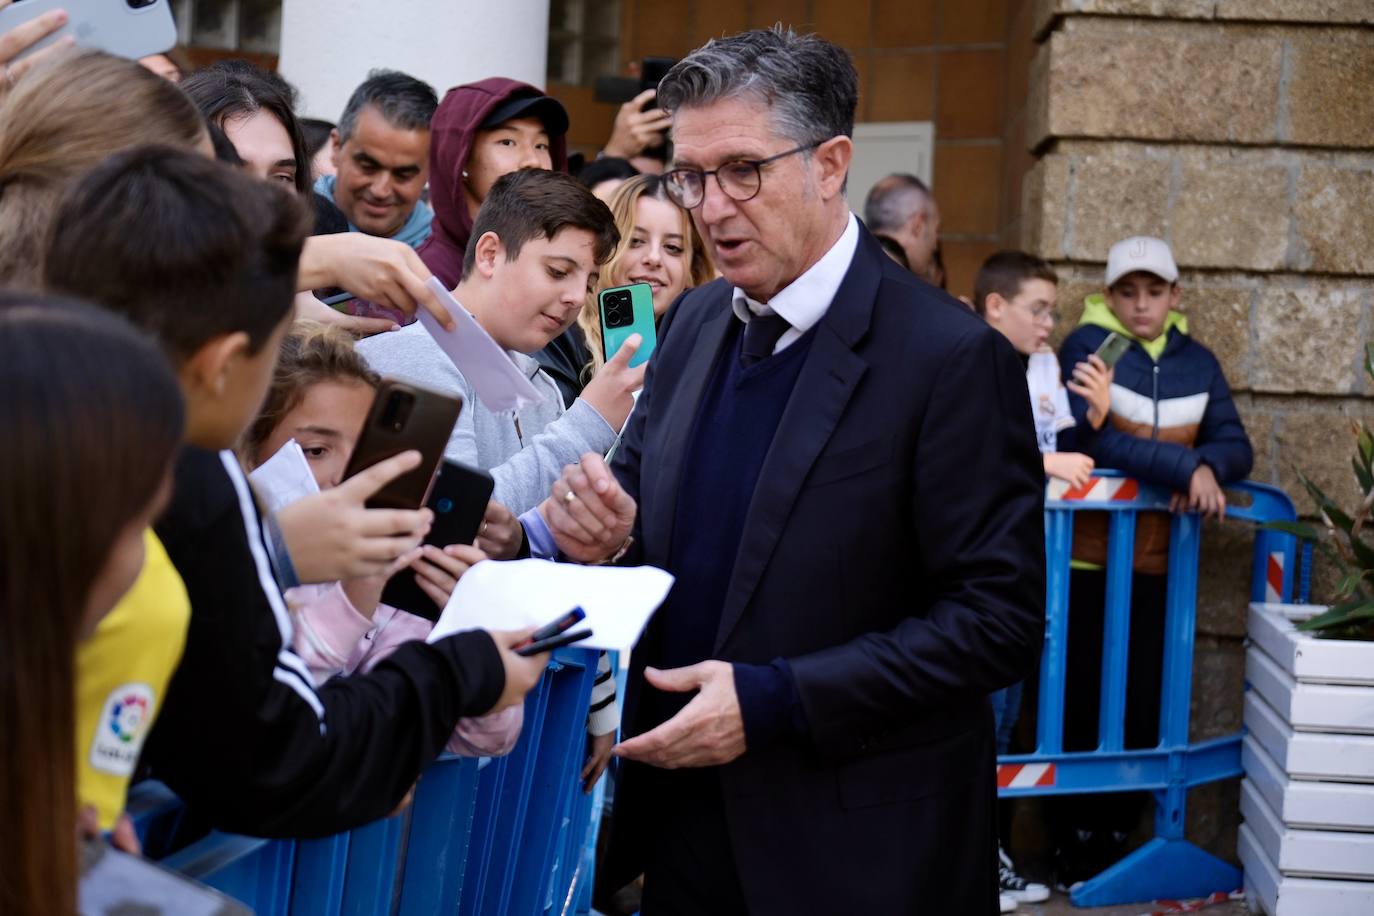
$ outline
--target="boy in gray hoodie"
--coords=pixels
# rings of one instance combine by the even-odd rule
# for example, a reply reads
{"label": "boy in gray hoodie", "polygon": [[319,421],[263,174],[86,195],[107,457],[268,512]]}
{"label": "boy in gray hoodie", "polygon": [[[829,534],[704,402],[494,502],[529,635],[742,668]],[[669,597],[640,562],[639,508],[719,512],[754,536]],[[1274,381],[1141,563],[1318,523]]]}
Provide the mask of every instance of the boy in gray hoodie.
{"label": "boy in gray hoodie", "polygon": [[605,453],[611,446],[634,404],[630,393],[642,386],[644,369],[627,367],[636,347],[632,338],[566,410],[556,385],[532,357],[573,323],[597,282],[600,267],[612,254],[620,238],[610,211],[585,188],[567,175],[543,170],[525,170],[504,175],[493,187],[478,212],[464,258],[463,277],[453,295],[545,396],[540,402],[517,411],[494,412],[484,406],[461,371],[419,323],[362,341],[357,347],[372,368],[382,375],[463,397],[465,404],[444,456],[488,470],[496,481],[492,499],[519,515],[541,503],[564,467],[588,452]]}

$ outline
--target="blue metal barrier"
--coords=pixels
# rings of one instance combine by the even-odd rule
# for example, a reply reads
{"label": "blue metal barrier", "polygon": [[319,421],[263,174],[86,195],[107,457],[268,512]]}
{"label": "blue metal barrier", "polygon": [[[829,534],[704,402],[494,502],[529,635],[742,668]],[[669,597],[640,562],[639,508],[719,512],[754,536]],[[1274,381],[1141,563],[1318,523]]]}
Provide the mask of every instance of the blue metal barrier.
{"label": "blue metal barrier", "polygon": [[[594,840],[599,804],[581,792],[579,776],[585,753],[585,730],[597,655],[593,650],[567,649],[557,652],[540,683],[526,698],[524,727],[512,754],[486,762],[445,755],[418,780],[412,803],[396,815],[335,836],[317,840],[265,840],[214,832],[161,862],[231,896],[265,916],[369,916],[394,913],[409,916],[455,911],[466,914],[528,914],[589,912],[590,861],[583,849]],[[141,839],[153,841],[174,832],[181,804],[165,787],[155,783],[136,786],[128,806]]]}
{"label": "blue metal barrier", "polygon": [[[1241,887],[1242,872],[1184,840],[1186,792],[1193,786],[1241,775],[1240,734],[1194,744],[1188,738],[1201,524],[1197,514],[1174,514],[1171,521],[1165,615],[1165,642],[1158,744],[1150,749],[1126,750],[1124,744],[1131,587],[1135,525],[1140,511],[1168,511],[1170,492],[1108,471],[1097,471],[1089,484],[1077,489],[1052,481],[1046,497],[1047,623],[1040,675],[1035,753],[999,757],[998,782],[1000,796],[1151,791],[1156,800],[1155,838],[1080,886],[1070,895],[1075,906],[1094,906],[1196,896]],[[1065,673],[1067,656],[1069,581],[1074,516],[1079,510],[1109,513],[1098,748],[1085,752],[1064,752]],[[1296,540],[1283,532],[1256,530],[1251,590],[1253,600],[1290,601],[1298,578]],[[1229,488],[1226,519],[1259,523],[1297,518],[1292,502],[1280,489],[1248,482]]]}

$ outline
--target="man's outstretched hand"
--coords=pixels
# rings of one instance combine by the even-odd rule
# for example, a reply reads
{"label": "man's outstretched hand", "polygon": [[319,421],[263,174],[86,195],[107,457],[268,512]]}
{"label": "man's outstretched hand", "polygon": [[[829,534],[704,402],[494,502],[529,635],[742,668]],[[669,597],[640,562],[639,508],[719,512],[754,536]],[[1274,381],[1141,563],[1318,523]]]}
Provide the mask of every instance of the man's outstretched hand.
{"label": "man's outstretched hand", "polygon": [[611,558],[625,545],[632,529],[637,509],[635,502],[621,486],[599,454],[587,453],[578,464],[567,466],[552,488],[550,497],[540,505],[539,511],[550,530],[560,551],[569,558],[582,563],[599,563]]}
{"label": "man's outstretched hand", "polygon": [[675,716],[652,730],[620,743],[613,750],[617,756],[667,769],[723,765],[741,756],[747,748],[741,711],[735,687],[733,666],[727,662],[711,660],[687,667],[662,671],[652,668],[645,668],[645,676],[650,686],[664,691],[679,692],[698,691],[697,695]]}

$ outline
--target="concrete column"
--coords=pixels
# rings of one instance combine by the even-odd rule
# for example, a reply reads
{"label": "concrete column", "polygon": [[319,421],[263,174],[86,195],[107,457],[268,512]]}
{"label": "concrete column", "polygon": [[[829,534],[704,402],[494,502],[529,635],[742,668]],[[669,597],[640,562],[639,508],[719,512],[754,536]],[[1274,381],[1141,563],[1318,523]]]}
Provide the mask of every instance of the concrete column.
{"label": "concrete column", "polygon": [[506,76],[542,87],[545,82],[549,13],[548,0],[503,0],[494,3],[475,0],[405,0],[396,3],[373,0],[283,0],[279,72],[301,91],[301,114],[336,122],[350,94],[371,69],[382,67],[402,70],[433,85],[441,97],[448,88],[487,77]]}

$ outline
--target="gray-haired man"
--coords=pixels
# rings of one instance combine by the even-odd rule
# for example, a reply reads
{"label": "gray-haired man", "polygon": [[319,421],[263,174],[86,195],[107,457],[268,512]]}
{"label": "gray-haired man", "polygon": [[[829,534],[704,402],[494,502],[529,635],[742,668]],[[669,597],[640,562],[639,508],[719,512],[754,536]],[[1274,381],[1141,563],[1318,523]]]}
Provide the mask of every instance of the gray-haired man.
{"label": "gray-haired man", "polygon": [[[724,278],[685,294],[665,317],[647,381],[611,470],[640,508],[625,559],[673,571],[677,583],[632,656],[611,851],[600,875],[603,894],[645,872],[643,914],[997,913],[993,733],[987,694],[1026,675],[1040,650],[1044,601],[1043,476],[1029,415],[1023,367],[1004,338],[957,302],[900,269],[851,213],[844,193],[857,91],[856,71],[844,51],[822,39],[769,29],[711,42],[678,63],[660,84],[658,99],[673,116],[674,160],[664,180],[709,243]],[[555,533],[605,545],[620,544],[632,525],[596,508],[614,489],[593,459],[555,485],[546,515]],[[564,546],[583,561],[600,556]]]}
{"label": "gray-haired man", "polygon": [[932,264],[938,241],[940,218],[938,206],[929,188],[917,176],[901,173],[885,176],[871,188],[864,207],[864,218],[867,228],[876,235],[889,237],[905,251],[910,271],[930,281]]}
{"label": "gray-haired man", "polygon": [[430,123],[438,103],[434,89],[418,79],[396,71],[374,70],[352,95],[333,134],[335,176],[320,176],[314,191],[333,201],[348,220],[351,230],[402,241],[415,249],[429,237],[433,211],[420,199],[428,177]]}

